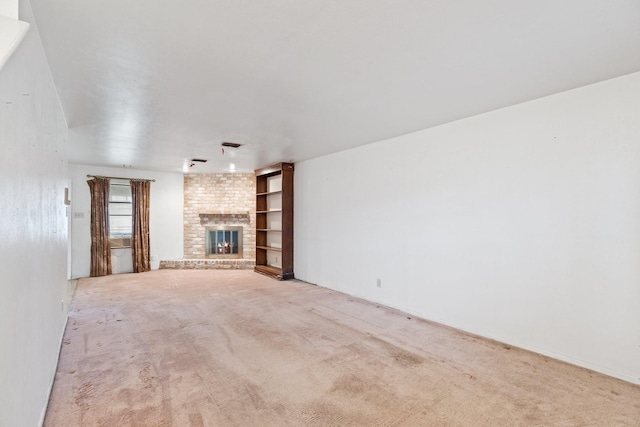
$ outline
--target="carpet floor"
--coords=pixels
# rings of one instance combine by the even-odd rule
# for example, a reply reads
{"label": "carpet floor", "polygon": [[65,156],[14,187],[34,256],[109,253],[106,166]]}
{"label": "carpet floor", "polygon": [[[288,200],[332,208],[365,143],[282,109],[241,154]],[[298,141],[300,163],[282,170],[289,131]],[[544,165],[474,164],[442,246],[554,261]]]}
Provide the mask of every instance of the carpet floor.
{"label": "carpet floor", "polygon": [[536,354],[410,316],[402,312],[298,281],[279,282],[249,271],[156,270],[148,273],[119,275],[79,280],[63,340],[60,359],[44,426],[527,426],[640,426],[640,387]]}

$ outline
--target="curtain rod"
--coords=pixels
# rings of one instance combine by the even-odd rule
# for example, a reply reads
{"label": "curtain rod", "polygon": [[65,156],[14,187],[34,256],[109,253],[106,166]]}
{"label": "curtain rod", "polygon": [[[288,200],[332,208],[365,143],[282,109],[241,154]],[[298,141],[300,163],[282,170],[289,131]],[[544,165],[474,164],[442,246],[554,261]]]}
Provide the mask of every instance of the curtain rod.
{"label": "curtain rod", "polygon": [[143,181],[147,181],[154,182],[157,180],[153,179],[149,179],[131,178],[115,177],[109,176],[105,176],[93,175],[87,174],[87,177],[92,178],[104,178],[115,179],[126,180]]}

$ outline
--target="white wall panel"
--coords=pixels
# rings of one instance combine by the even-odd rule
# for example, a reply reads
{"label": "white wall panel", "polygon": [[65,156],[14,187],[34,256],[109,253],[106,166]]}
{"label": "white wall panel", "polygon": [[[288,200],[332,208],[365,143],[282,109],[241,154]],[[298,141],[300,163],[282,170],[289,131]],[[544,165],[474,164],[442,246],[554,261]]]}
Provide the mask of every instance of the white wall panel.
{"label": "white wall panel", "polygon": [[66,124],[29,5],[26,1],[20,4],[20,19],[30,22],[32,26],[22,43],[0,72],[0,240],[0,414],[0,426],[27,427],[37,426],[44,416],[49,392],[55,373],[59,348],[65,324],[68,305],[67,277],[68,223],[63,191],[68,187],[67,172]]}
{"label": "white wall panel", "polygon": [[297,278],[395,307],[417,315],[597,370],[630,381],[640,383],[640,124],[640,72],[620,78],[369,145],[296,164],[295,199],[295,269]]}

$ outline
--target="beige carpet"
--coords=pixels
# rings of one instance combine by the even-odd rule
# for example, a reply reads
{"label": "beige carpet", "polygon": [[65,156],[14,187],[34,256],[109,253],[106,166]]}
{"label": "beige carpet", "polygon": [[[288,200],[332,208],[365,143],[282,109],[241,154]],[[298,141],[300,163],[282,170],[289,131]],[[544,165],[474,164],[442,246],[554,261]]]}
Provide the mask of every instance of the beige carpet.
{"label": "beige carpet", "polygon": [[70,314],[45,426],[416,426],[640,426],[640,387],[603,375],[425,321],[391,309],[300,282],[279,282],[248,271],[161,271],[80,280]]}

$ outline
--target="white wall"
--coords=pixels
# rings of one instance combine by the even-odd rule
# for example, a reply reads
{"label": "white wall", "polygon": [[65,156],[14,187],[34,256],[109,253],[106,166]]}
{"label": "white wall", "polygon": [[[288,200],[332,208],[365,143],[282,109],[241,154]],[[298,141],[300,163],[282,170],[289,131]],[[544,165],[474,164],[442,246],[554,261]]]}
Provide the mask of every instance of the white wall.
{"label": "white wall", "polygon": [[297,278],[405,310],[416,315],[574,363],[640,384],[640,72],[627,76],[373,144],[296,164],[295,185],[295,273]]}
{"label": "white wall", "polygon": [[67,241],[68,233],[64,189],[67,184],[66,141],[66,126],[28,1],[20,1],[20,18],[31,23],[31,28],[22,43],[0,72],[0,280],[0,426],[37,426],[42,419],[55,372],[59,348],[66,319],[67,303]]}
{"label": "white wall", "polygon": [[[90,230],[90,220],[91,202],[87,174],[131,178],[156,179],[151,183],[150,206],[150,241],[152,261],[151,265],[152,269],[157,269],[161,260],[183,259],[183,206],[184,202],[183,187],[183,175],[179,173],[168,173],[139,170],[127,168],[110,168],[71,164],[69,168],[73,188],[72,193],[72,213],[82,213],[85,218],[76,218],[72,214],[72,277],[88,277],[90,273],[90,249],[91,245]],[[126,258],[130,255],[130,249],[123,254],[121,250],[116,250],[117,254],[112,259],[114,273],[132,272],[131,260]]]}

